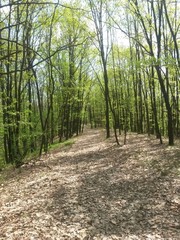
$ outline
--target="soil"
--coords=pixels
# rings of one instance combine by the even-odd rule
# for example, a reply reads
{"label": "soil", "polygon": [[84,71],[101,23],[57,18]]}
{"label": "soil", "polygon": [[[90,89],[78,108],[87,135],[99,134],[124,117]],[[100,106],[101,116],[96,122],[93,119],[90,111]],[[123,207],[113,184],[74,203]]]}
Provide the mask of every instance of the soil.
{"label": "soil", "polygon": [[[71,146],[67,146],[63,148],[54,150],[40,159],[23,165],[19,171],[13,174],[0,185],[0,239],[5,240],[34,240],[83,240],[140,239],[169,239],[176,240],[180,239],[180,146],[167,147],[167,143],[160,145],[158,140],[153,136],[149,137],[145,135],[127,134],[127,144],[118,146],[113,138],[105,139],[105,132],[100,129],[92,130],[87,128],[85,133],[78,137],[74,137],[75,143]],[[123,135],[119,141],[123,144]]]}

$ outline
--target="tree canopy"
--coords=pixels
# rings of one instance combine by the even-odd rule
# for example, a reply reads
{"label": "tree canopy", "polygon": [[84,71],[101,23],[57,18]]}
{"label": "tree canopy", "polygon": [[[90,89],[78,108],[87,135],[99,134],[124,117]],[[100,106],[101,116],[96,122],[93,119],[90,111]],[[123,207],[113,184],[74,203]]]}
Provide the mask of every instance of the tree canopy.
{"label": "tree canopy", "polygon": [[180,19],[179,15],[180,1],[162,0],[153,1],[145,0],[137,0],[109,1],[105,0],[67,1],[28,1],[0,0],[0,135],[0,164],[12,164],[20,166],[25,158],[34,154],[41,154],[48,151],[49,146],[57,141],[61,142],[81,133],[84,129],[84,125],[89,124],[93,127],[106,127],[106,137],[109,138],[112,128],[117,144],[119,144],[118,135],[130,131],[140,133],[154,134],[162,144],[164,136],[169,138],[169,145],[174,145],[174,139],[180,135],[179,96],[180,87],[179,80],[180,67],[179,38]]}

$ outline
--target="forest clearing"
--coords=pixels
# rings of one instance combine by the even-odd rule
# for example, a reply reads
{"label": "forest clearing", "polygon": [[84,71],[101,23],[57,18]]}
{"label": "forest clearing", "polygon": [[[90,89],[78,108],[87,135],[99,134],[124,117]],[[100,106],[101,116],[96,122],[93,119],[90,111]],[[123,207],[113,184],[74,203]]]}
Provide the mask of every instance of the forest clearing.
{"label": "forest clearing", "polygon": [[[118,146],[112,137],[106,140],[104,130],[92,129],[86,129],[84,134],[74,138],[74,144],[53,150],[46,155],[41,157],[40,161],[31,162],[8,174],[5,181],[1,182],[0,189],[1,200],[0,205],[0,240],[28,240],[33,239],[52,240],[79,240],[146,239],[167,239],[176,240],[180,239],[180,166],[179,162],[180,154],[180,145],[169,146],[165,142],[162,146],[154,136],[149,137],[145,135],[131,133],[127,135],[127,144]],[[120,136],[120,144],[124,140]]]}

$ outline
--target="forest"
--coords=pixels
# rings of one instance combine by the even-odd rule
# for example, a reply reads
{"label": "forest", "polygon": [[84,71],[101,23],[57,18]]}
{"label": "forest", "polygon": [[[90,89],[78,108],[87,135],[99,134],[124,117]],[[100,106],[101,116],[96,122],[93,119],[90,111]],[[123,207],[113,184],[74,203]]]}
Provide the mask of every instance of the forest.
{"label": "forest", "polygon": [[180,0],[0,0],[0,240],[161,240],[180,240],[180,235],[180,31]]}
{"label": "forest", "polygon": [[128,132],[144,133],[149,135],[155,135],[161,144],[164,138],[168,138],[169,145],[174,145],[175,140],[180,136],[179,92],[180,92],[179,76],[180,72],[180,30],[180,4],[179,0],[124,0],[120,1],[112,0],[61,1],[49,0],[0,0],[0,137],[0,166],[12,164],[17,167],[21,166],[24,160],[48,152],[49,147],[53,144],[66,141],[75,135],[79,135],[83,130],[85,125],[90,124],[91,128],[106,128],[106,137],[110,138],[110,131],[115,137],[115,141],[119,144],[119,136]]}

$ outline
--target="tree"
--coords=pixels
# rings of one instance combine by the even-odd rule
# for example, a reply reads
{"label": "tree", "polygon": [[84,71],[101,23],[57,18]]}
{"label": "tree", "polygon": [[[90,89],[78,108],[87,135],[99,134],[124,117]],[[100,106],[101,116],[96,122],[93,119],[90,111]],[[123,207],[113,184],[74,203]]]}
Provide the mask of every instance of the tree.
{"label": "tree", "polygon": [[[109,113],[109,83],[107,67],[107,62],[109,50],[109,45],[108,36],[109,32],[107,26],[105,28],[104,24],[107,19],[106,8],[107,10],[107,2],[102,0],[99,1],[98,4],[94,1],[93,0],[89,0],[89,3],[93,19],[95,26],[98,44],[98,48],[102,62],[103,71],[104,85],[104,92],[106,117],[106,137],[109,138],[110,136],[110,132]],[[107,38],[108,39],[105,39],[104,34],[106,34]],[[106,45],[105,47],[105,43],[106,41]]]}
{"label": "tree", "polygon": [[[130,4],[131,10],[136,17],[138,21],[140,28],[141,26],[143,36],[146,41],[147,46],[142,43],[142,41],[140,42],[135,36],[135,39],[151,58],[153,61],[154,68],[156,71],[162,94],[164,99],[167,112],[168,125],[168,129],[169,145],[173,145],[174,143],[173,128],[173,117],[169,94],[169,86],[166,88],[164,79],[166,79],[166,75],[164,75],[162,65],[162,60],[163,55],[162,51],[163,47],[162,45],[163,43],[162,24],[164,20],[163,16],[163,1],[160,0],[155,3],[153,1],[149,2],[146,2],[146,5],[144,5],[145,12],[147,8],[148,13],[146,13],[148,17],[145,17],[142,13],[141,8],[142,10],[142,6],[137,0],[133,1],[135,0],[131,1],[130,0]],[[156,39],[156,42],[152,41],[152,34],[151,30],[154,29],[153,33]]]}

